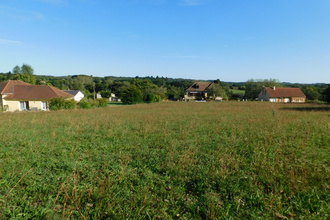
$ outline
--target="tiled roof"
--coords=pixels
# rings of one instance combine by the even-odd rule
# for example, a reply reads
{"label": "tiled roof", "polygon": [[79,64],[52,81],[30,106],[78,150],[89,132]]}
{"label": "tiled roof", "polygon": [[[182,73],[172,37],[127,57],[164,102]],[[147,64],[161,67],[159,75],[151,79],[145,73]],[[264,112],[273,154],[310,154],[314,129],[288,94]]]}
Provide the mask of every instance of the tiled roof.
{"label": "tiled roof", "polygon": [[31,85],[27,83],[19,80],[7,80],[9,81],[2,82],[0,85],[0,94],[9,94],[13,93],[13,87],[17,85]]}
{"label": "tiled roof", "polygon": [[186,91],[190,92],[191,91],[199,92],[203,92],[207,89],[211,87],[210,86],[214,83],[206,82],[195,82],[194,84],[189,87]]}
{"label": "tiled roof", "polygon": [[269,93],[270,97],[302,97],[306,97],[304,93],[298,88],[273,88],[265,87],[266,91]]}
{"label": "tiled roof", "polygon": [[24,99],[22,100],[37,99],[46,100],[57,97],[61,97],[66,98],[73,97],[73,95],[67,93],[54,87],[46,85],[17,85],[13,87],[14,93],[5,97],[5,99]]}
{"label": "tiled roof", "polygon": [[77,90],[61,90],[63,91],[70,94],[74,96],[76,95],[81,91]]}

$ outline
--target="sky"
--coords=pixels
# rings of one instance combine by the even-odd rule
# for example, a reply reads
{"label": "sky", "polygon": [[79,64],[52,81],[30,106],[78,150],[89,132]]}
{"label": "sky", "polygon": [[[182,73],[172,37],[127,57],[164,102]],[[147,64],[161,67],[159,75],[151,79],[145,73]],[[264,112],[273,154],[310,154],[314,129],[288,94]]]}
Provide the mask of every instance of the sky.
{"label": "sky", "polygon": [[219,80],[229,82],[243,82],[250,79],[277,79],[282,82],[303,83],[330,83],[330,0],[0,0],[0,72],[12,71],[15,65],[30,64],[34,69],[36,75],[48,75],[59,76],[83,74],[97,76],[117,76],[136,77],[152,76],[206,80]]}

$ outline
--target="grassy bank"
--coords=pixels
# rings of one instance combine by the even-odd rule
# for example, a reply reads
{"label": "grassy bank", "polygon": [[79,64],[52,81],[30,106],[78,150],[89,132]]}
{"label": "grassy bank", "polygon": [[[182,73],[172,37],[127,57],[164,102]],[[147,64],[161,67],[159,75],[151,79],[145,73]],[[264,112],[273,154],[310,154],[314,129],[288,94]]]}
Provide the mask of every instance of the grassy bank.
{"label": "grassy bank", "polygon": [[262,102],[251,102],[191,103],[171,102],[169,103],[145,104],[112,108],[50,112],[0,114],[0,220],[12,217],[21,218],[46,218],[50,219],[73,218],[90,219],[123,218],[156,218],[169,219],[200,218],[220,219],[225,217],[242,218],[264,218],[307,217],[325,219],[329,218],[329,171],[330,115],[329,111],[298,111],[282,109],[295,105],[273,104]]}

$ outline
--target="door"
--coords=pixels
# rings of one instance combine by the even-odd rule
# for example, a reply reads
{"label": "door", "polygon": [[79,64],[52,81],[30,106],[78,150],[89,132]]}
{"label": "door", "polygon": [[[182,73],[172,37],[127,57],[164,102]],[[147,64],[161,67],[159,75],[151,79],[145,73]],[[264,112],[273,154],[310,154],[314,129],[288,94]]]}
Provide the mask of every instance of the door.
{"label": "door", "polygon": [[47,102],[46,101],[42,101],[42,108],[43,110],[47,110]]}
{"label": "door", "polygon": [[21,101],[20,104],[20,109],[21,111],[25,111],[29,109],[29,102],[27,101]]}

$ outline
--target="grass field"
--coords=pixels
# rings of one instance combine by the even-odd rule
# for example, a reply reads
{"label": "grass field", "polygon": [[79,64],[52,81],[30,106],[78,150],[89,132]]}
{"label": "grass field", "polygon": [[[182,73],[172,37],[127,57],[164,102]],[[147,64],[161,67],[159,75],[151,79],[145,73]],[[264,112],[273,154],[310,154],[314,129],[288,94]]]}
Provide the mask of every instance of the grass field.
{"label": "grass field", "polygon": [[245,94],[245,90],[232,89],[228,90],[234,94],[243,95]]}
{"label": "grass field", "polygon": [[[0,219],[68,219],[72,218],[93,219],[129,218],[134,219],[246,219],[284,218],[329,219],[330,205],[329,167],[330,133],[330,114],[325,105],[320,112],[317,106],[309,111],[310,105],[272,104],[264,102],[249,102],[193,103],[172,102],[111,107],[97,109],[28,113],[0,113]],[[305,107],[300,110],[293,110],[287,107]]]}

